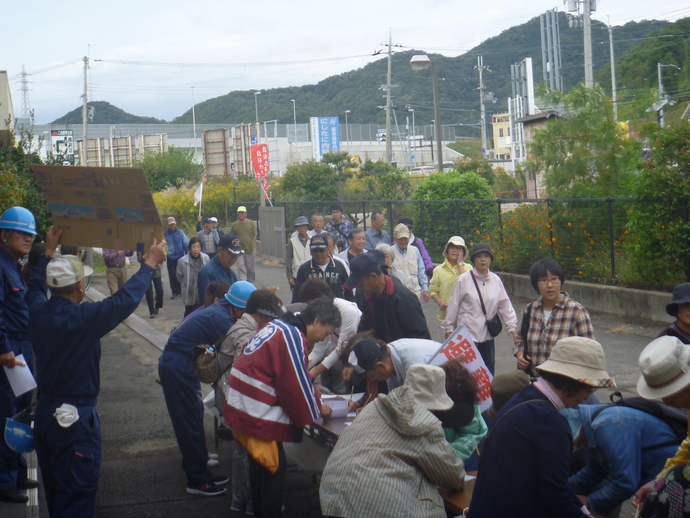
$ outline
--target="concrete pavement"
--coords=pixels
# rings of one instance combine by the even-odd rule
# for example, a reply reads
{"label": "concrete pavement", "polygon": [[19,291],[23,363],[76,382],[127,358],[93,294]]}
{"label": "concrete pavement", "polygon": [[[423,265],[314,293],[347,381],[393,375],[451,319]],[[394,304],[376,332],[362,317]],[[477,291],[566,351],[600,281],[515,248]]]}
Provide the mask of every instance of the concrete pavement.
{"label": "concrete pavement", "polygon": [[[230,510],[230,496],[206,498],[186,494],[180,456],[166,409],[161,388],[155,381],[160,350],[126,326],[121,325],[102,340],[101,393],[98,402],[103,438],[103,462],[96,511],[97,517],[196,517],[245,516]],[[607,368],[616,379],[620,390],[632,394],[637,380],[637,357],[644,346],[664,328],[666,324],[626,319],[617,316],[613,307],[611,313],[592,313],[596,337],[603,345],[607,355]],[[320,517],[318,493],[309,474],[291,465],[284,497],[285,517]],[[171,301],[166,272],[164,270],[165,298],[164,307],[157,318],[151,319],[144,299],[135,313],[150,325],[166,333],[179,321],[185,311],[180,298]],[[257,286],[279,286],[278,296],[288,304],[291,296],[282,265],[265,265],[257,261]],[[515,369],[511,340],[503,332],[497,339],[496,363],[497,373]],[[35,508],[0,503],[0,516],[10,518],[29,516],[47,516],[43,494],[40,488],[38,513]],[[223,437],[218,451],[222,464],[213,471],[229,475],[234,442]],[[436,304],[429,302],[423,306],[433,338],[437,339]],[[93,275],[92,285],[106,296],[105,273]],[[213,422],[211,416],[206,416],[207,443],[213,452]],[[527,300],[513,300],[516,310],[520,314]],[[626,505],[621,516],[625,518],[634,516],[631,506]],[[598,395],[603,401],[607,396],[606,391],[600,390]],[[128,270],[131,276],[137,267]]]}

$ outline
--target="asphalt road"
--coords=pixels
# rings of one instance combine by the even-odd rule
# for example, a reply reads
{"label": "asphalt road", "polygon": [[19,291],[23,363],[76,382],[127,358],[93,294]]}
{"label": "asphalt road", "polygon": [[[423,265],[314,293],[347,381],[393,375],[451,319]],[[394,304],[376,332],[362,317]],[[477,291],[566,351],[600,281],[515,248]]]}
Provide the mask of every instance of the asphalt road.
{"label": "asphalt road", "polygon": [[[188,495],[179,452],[176,444],[160,386],[155,381],[160,350],[126,326],[121,325],[102,340],[101,391],[98,403],[103,439],[103,463],[97,502],[96,516],[103,518],[180,517],[241,517],[245,514],[230,511],[231,498],[227,496],[210,498]],[[616,315],[614,307],[611,314],[593,313],[592,318],[597,338],[606,350],[608,371],[615,377],[620,391],[633,393],[638,376],[637,359],[641,351],[666,325],[649,321],[633,321]],[[285,517],[320,517],[318,492],[310,474],[291,465],[284,495]],[[171,300],[166,273],[164,270],[165,297],[164,306],[156,319],[149,319],[149,312],[144,299],[135,313],[152,325],[166,332],[182,317],[184,308],[180,299]],[[257,283],[258,287],[279,286],[278,295],[287,303],[291,297],[282,266],[264,265],[257,261]],[[496,363],[497,373],[515,369],[511,340],[503,332],[497,339]],[[0,503],[0,516],[8,518],[46,515],[43,492],[39,489],[38,513],[35,508]],[[221,437],[218,451],[222,463],[214,471],[229,475],[234,444],[228,437]],[[436,304],[429,302],[423,306],[433,338],[437,338]],[[93,276],[92,285],[103,294],[108,295],[104,272]],[[207,413],[206,420],[207,441],[210,450],[214,452],[213,418]],[[631,506],[626,505],[621,516],[625,518],[635,516]],[[528,300],[513,300],[518,315]],[[600,390],[598,395],[603,401],[607,396],[606,391]],[[136,271],[136,266],[128,270],[130,275]]]}

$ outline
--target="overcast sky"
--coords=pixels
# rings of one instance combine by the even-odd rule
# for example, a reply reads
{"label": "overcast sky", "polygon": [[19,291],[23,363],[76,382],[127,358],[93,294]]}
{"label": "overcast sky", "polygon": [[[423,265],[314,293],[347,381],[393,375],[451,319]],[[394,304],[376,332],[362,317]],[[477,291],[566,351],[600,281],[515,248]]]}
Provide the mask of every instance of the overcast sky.
{"label": "overcast sky", "polygon": [[[562,1],[548,0],[477,1],[461,0],[352,0],[337,2],[306,0],[240,0],[86,1],[4,0],[0,42],[0,69],[9,71],[15,114],[22,117],[21,69],[23,65],[30,74],[30,103],[38,123],[47,123],[80,105],[83,88],[83,57],[88,54],[92,60],[90,100],[105,100],[133,114],[169,120],[191,108],[193,96],[196,103],[237,90],[260,90],[278,87],[311,84],[332,75],[358,68],[377,58],[371,55],[382,48],[391,30],[394,44],[449,56],[460,55],[488,38],[553,8],[564,9]],[[593,18],[615,25],[647,19],[676,20],[690,15],[689,0],[599,0]]]}

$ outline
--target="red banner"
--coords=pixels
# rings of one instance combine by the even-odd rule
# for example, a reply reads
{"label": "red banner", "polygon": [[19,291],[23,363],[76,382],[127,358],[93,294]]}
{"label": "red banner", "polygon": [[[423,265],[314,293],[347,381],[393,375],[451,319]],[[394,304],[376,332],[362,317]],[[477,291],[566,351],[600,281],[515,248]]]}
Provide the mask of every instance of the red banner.
{"label": "red banner", "polygon": [[264,178],[270,173],[270,167],[267,144],[260,144],[256,145],[251,145],[250,150],[251,158],[255,174],[257,178]]}

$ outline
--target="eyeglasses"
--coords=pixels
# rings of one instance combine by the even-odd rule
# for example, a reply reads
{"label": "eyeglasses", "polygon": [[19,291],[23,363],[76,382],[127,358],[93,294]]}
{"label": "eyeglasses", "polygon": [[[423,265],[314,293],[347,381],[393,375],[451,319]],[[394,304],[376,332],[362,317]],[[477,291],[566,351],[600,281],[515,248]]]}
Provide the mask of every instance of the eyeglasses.
{"label": "eyeglasses", "polygon": [[559,277],[551,277],[549,278],[540,278],[537,282],[541,285],[548,285],[549,283],[553,285],[560,284],[560,281],[561,282]]}

